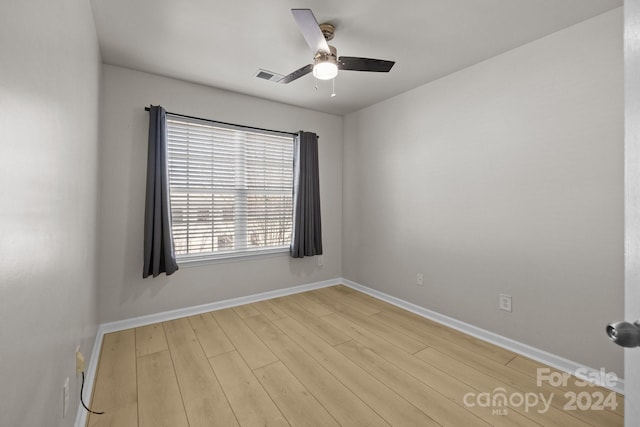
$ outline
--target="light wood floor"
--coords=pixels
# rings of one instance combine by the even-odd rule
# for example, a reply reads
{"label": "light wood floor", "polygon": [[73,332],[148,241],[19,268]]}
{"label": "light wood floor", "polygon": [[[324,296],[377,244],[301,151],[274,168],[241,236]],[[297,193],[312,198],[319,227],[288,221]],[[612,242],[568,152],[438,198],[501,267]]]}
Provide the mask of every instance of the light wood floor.
{"label": "light wood floor", "polygon": [[[548,382],[536,384],[536,369],[543,365],[420,317],[343,286],[336,286],[105,335],[91,405],[94,410],[106,411],[105,415],[90,415],[88,426],[148,427],[215,426],[424,426],[437,425],[463,427],[468,426],[623,426],[623,397],[597,387],[579,386],[572,377],[565,388],[552,387]],[[596,410],[593,406],[599,402],[611,404],[615,400],[617,409]],[[504,394],[511,403],[506,408],[492,398]],[[551,402],[547,411],[541,400],[534,407],[533,395]],[[529,399],[530,407],[526,407],[520,398]]]}

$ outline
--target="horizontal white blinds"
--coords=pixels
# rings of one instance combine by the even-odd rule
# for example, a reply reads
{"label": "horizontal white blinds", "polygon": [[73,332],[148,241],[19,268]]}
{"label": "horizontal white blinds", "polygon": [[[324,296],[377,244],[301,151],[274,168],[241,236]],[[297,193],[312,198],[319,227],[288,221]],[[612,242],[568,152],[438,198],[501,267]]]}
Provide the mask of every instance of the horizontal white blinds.
{"label": "horizontal white blinds", "polygon": [[169,178],[173,233],[176,255],[209,254],[214,256],[289,247],[292,225],[293,136],[268,133],[245,128],[233,127],[168,115],[167,120]]}

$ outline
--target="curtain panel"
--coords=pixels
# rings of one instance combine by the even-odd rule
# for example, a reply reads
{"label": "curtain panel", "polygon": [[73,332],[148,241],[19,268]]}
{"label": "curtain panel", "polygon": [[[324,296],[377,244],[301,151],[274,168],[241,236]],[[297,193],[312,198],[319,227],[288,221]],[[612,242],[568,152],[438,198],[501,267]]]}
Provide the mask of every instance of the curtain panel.
{"label": "curtain panel", "polygon": [[293,206],[294,214],[292,240],[290,248],[291,258],[301,258],[307,256],[321,255],[323,253],[322,244],[321,217],[319,183],[318,138],[315,133],[300,131],[294,140],[294,183]]}
{"label": "curtain panel", "polygon": [[156,277],[162,273],[169,275],[178,270],[173,243],[169,194],[167,155],[166,111],[160,106],[151,106],[149,110],[149,129],[145,211],[144,230],[143,279],[151,276]]}

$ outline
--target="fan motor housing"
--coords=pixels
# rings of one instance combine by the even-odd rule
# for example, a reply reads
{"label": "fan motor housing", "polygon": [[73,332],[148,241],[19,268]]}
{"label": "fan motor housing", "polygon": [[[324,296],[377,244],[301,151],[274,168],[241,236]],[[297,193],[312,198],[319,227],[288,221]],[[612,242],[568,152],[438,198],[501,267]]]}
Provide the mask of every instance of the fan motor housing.
{"label": "fan motor housing", "polygon": [[322,51],[318,51],[314,57],[314,64],[316,64],[322,62],[332,62],[337,64],[337,51],[335,47],[330,45],[329,44],[330,52],[331,53],[329,53]]}

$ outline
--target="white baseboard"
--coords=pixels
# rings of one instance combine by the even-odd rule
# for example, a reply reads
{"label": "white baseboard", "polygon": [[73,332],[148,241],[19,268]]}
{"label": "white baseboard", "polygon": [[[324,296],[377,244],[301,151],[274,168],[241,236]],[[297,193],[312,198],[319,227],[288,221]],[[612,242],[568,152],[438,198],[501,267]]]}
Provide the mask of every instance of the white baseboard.
{"label": "white baseboard", "polygon": [[[83,397],[89,408],[102,343],[104,334],[133,328],[222,309],[336,285],[343,284],[361,292],[477,338],[527,357],[567,373],[582,372],[586,375],[577,375],[582,379],[589,381],[595,378],[600,378],[600,371],[494,333],[436,312],[392,296],[344,278],[338,278],[329,280],[318,282],[241,297],[123,320],[101,324],[98,328],[92,353],[87,367]],[[75,427],[85,427],[87,420],[87,412],[80,405],[76,418]],[[595,381],[596,384],[624,395],[624,380],[619,379],[614,387]]]}
{"label": "white baseboard", "polygon": [[119,331],[180,318],[223,309],[265,300],[321,288],[336,285],[341,283],[340,278],[291,287],[247,296],[246,296],[189,307],[144,316],[112,322],[106,323],[100,325],[104,333]]}
{"label": "white baseboard", "polygon": [[559,370],[576,376],[583,380],[589,381],[618,393],[624,394],[624,380],[619,378],[613,387],[594,379],[602,378],[601,371],[572,361],[486,330],[436,312],[381,292],[350,280],[341,278],[342,284],[421,316],[482,340],[522,355]]}
{"label": "white baseboard", "polygon": [[[85,374],[85,385],[83,393],[84,402],[90,407],[90,403],[102,342],[105,334],[176,319],[251,303],[326,287],[341,284],[341,278],[329,280],[302,285],[246,296],[216,302],[173,310],[129,319],[101,324],[98,328],[92,353]],[[85,427],[87,420],[87,413],[81,405],[79,405],[74,427]]]}

